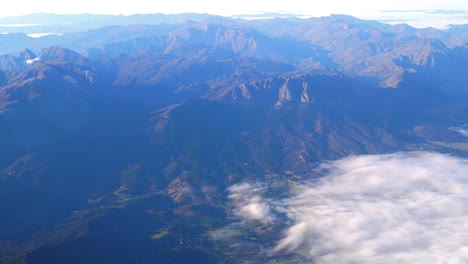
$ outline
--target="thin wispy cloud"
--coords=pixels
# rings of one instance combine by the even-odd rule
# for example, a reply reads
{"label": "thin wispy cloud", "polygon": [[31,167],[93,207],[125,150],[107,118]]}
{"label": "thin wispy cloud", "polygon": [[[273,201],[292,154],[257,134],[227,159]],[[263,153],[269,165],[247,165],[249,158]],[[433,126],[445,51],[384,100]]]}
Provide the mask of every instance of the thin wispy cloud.
{"label": "thin wispy cloud", "polygon": [[464,11],[444,10],[393,10],[386,10],[377,13],[368,15],[362,16],[362,18],[369,19],[391,24],[399,24],[403,23],[417,28],[421,28],[432,27],[440,29],[447,29],[451,25],[468,24],[468,17]]}
{"label": "thin wispy cloud", "polygon": [[468,128],[458,127],[453,127],[449,129],[456,132],[457,132],[462,135],[466,137],[468,137]]}

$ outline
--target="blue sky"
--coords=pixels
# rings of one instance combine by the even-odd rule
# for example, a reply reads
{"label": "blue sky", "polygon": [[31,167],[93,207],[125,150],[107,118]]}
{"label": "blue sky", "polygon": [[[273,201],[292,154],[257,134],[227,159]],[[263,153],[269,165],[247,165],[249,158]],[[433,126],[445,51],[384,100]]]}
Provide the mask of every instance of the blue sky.
{"label": "blue sky", "polygon": [[[226,16],[272,12],[289,13],[318,17],[333,14],[347,14],[366,19],[373,19],[394,22],[405,22],[411,25],[420,27],[427,26],[443,27],[451,23],[455,24],[468,23],[468,0],[381,0],[377,1],[359,0],[329,0],[325,1],[297,0],[280,1],[276,0],[238,0],[234,1],[216,0],[125,0],[76,0],[72,1],[62,0],[16,0],[2,6],[0,10],[0,17],[13,16],[40,12],[68,14],[72,13],[115,14],[128,15],[138,13],[184,13],[188,12],[216,14]],[[428,15],[423,12],[402,13],[382,13],[383,10],[398,10],[402,11],[415,10],[460,10],[466,13],[445,15],[437,14]]]}

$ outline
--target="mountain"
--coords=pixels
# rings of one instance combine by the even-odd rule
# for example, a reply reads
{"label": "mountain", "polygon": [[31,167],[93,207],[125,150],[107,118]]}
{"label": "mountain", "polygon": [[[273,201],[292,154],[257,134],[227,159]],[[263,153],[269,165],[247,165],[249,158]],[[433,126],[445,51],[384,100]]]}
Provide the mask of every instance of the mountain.
{"label": "mountain", "polygon": [[[244,261],[308,260],[299,254],[272,256],[258,253],[280,235],[280,226],[252,223],[252,228],[238,228],[227,188],[233,184],[249,181],[270,183],[271,196],[289,192],[299,180],[316,176],[316,165],[322,162],[359,154],[374,154],[416,150],[433,150],[467,156],[466,135],[460,132],[468,125],[467,52],[466,46],[451,46],[443,40],[433,39],[420,30],[401,25],[392,26],[345,16],[333,16],[317,19],[277,19],[248,22],[188,22],[175,25],[146,25],[112,26],[84,32],[54,36],[54,43],[42,48],[38,43],[48,44],[50,39],[38,39],[32,50],[25,50],[18,56],[5,54],[0,57],[0,208],[3,216],[0,221],[0,263],[144,263],[153,262],[238,263]],[[245,250],[215,239],[216,231],[227,226],[234,228],[232,236],[239,238]]]}
{"label": "mountain", "polygon": [[137,14],[125,16],[123,15],[107,15],[85,14],[63,14],[41,13],[35,13],[26,15],[13,17],[6,17],[0,18],[0,28],[2,32],[9,33],[15,33],[19,31],[25,33],[30,34],[52,33],[59,34],[74,32],[82,32],[99,28],[118,25],[122,26],[129,25],[146,24],[150,25],[165,24],[174,24],[183,23],[188,21],[209,22],[214,22],[221,23],[230,19],[213,15],[192,13],[180,14]]}
{"label": "mountain", "polygon": [[[160,24],[154,25],[144,24],[120,26],[110,26],[83,32],[67,33],[60,36],[52,35],[34,39],[21,34],[8,34],[0,36],[3,44],[0,49],[4,53],[15,54],[26,48],[38,53],[41,49],[50,46],[61,46],[93,57],[103,53],[110,56],[125,54],[132,55],[139,50],[150,47],[154,50],[170,52],[182,45],[193,45],[214,47],[220,52],[233,52],[238,55],[293,65],[299,71],[307,72],[313,70],[337,70],[351,77],[376,78],[382,87],[396,87],[403,79],[403,75],[423,67],[434,67],[434,59],[440,53],[446,53],[450,50],[465,46],[468,40],[462,30],[455,30],[456,26],[444,31],[432,29],[418,29],[405,25],[389,25],[372,21],[367,21],[344,15],[333,15],[328,17],[304,19],[284,18],[245,21],[228,19],[191,21],[175,24]],[[185,52],[185,47],[179,49]]]}

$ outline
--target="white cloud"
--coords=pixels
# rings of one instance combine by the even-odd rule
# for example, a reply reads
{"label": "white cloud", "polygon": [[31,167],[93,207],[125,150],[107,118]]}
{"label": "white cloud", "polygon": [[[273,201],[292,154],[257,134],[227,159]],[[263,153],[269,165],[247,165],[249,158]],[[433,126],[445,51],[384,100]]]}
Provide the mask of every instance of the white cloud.
{"label": "white cloud", "polygon": [[35,62],[40,60],[41,59],[37,57],[33,59],[29,59],[24,62],[27,64],[33,64]]}
{"label": "white cloud", "polygon": [[449,129],[456,132],[457,132],[466,137],[468,137],[468,130],[467,128],[457,127],[453,127]]}
{"label": "white cloud", "polygon": [[55,35],[59,36],[63,34],[51,33],[30,33],[32,34],[27,34],[29,37],[34,38],[38,38],[51,35]]}
{"label": "white cloud", "polygon": [[399,24],[403,23],[418,28],[432,27],[442,29],[446,29],[449,25],[464,24],[468,23],[468,18],[466,13],[449,13],[445,14],[441,13],[434,13],[426,12],[431,10],[430,8],[429,10],[411,11],[412,12],[404,11],[382,12],[373,13],[375,14],[370,13],[363,15],[362,18],[367,19],[380,21],[385,23],[394,24]]}
{"label": "white cloud", "polygon": [[271,252],[278,254],[303,249],[318,263],[468,263],[468,160],[440,154],[418,152],[406,154],[376,155],[352,157],[323,165],[322,168],[326,175],[315,183],[302,187],[294,197],[284,201],[278,201],[283,207],[293,224],[285,230],[284,235]]}
{"label": "white cloud", "polygon": [[259,195],[260,187],[246,183],[240,183],[232,186],[228,189],[229,193],[229,198],[234,207],[234,213],[244,221],[258,221],[265,224],[271,223],[274,219],[271,212],[270,205]]}

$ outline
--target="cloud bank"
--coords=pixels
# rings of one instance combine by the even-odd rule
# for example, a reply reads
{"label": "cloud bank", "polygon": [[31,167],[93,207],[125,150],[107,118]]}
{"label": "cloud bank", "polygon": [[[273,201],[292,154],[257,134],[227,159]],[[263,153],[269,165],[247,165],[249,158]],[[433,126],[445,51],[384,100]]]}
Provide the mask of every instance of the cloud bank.
{"label": "cloud bank", "polygon": [[[304,248],[316,263],[468,263],[468,160],[440,154],[418,152],[381,155],[357,156],[326,164],[321,167],[326,176],[311,184],[302,187],[294,197],[276,202],[287,214],[292,223],[284,232],[283,236],[272,250],[272,254],[282,254]],[[247,207],[240,207],[238,214],[247,217],[265,216],[263,209],[250,211]],[[249,187],[243,185],[232,188],[233,193],[240,193]],[[248,201],[254,204],[265,204],[259,197]]]}

